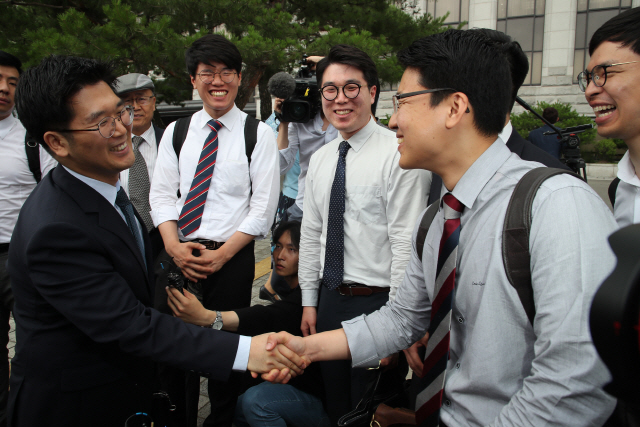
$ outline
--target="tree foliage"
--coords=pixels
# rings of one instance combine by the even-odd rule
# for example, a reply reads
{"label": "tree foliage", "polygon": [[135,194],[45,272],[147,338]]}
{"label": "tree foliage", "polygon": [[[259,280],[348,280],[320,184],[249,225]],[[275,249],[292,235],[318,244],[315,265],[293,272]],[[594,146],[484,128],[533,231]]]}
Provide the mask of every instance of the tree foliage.
{"label": "tree foliage", "polygon": [[184,52],[198,37],[215,32],[224,34],[236,44],[242,53],[244,65],[241,86],[236,103],[243,108],[258,84],[264,87],[269,77],[279,71],[293,71],[302,54],[325,55],[331,46],[337,43],[351,44],[369,53],[378,65],[381,79],[386,82],[398,82],[402,72],[393,54],[416,39],[443,30],[443,18],[435,19],[429,15],[417,16],[414,1],[376,0],[212,0],[112,0],[108,3],[98,0],[0,0],[0,12],[4,22],[0,29],[0,47],[19,57],[26,66],[35,65],[48,54],[67,54],[112,61],[119,73],[152,71],[160,100],[176,103],[191,98],[191,85],[184,61]]}

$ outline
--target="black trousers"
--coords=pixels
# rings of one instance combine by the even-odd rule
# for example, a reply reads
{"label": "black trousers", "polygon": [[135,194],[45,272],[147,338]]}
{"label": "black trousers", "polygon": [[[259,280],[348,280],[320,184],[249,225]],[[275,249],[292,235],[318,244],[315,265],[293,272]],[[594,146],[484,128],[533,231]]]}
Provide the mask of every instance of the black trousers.
{"label": "black trousers", "polygon": [[[213,310],[227,311],[250,306],[252,286],[255,270],[254,241],[243,248],[218,271],[203,281],[203,305],[207,308]],[[168,392],[176,409],[173,415],[175,426],[195,427],[197,423],[197,415],[200,386],[199,382],[200,378],[197,374],[189,373],[164,365],[159,368],[159,376],[160,387]],[[204,426],[231,427],[237,398],[241,390],[241,373],[233,372],[227,382],[209,380],[208,392],[211,405],[211,413],[205,421]],[[166,313],[172,313],[167,304],[167,297],[165,289],[167,282],[166,276],[170,269],[170,258],[163,249],[156,263],[156,273],[157,277],[155,299],[155,308]]]}
{"label": "black trousers", "polygon": [[11,310],[13,305],[13,294],[10,285],[10,281],[7,270],[8,247],[0,252],[0,427],[7,427],[7,407],[9,384],[9,368],[8,353],[9,333],[10,327],[9,323]]}
{"label": "black trousers", "polygon": [[[367,386],[372,379],[376,375],[376,371],[362,368],[351,368],[351,360],[347,361],[338,361],[320,362],[321,369],[325,390],[326,409],[332,423],[335,427],[339,418],[354,409],[362,397]],[[321,285],[317,317],[317,332],[339,329],[342,321],[348,320],[363,314],[369,314],[377,310],[388,301],[389,293],[378,293],[367,296],[341,296],[337,290],[329,290]],[[385,372],[384,376],[396,374],[389,374]]]}

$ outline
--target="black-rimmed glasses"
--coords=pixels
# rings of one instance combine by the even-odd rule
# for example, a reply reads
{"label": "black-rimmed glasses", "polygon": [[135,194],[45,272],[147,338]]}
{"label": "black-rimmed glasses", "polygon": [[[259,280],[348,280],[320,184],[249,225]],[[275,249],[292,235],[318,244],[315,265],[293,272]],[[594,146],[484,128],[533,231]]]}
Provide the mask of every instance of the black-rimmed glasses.
{"label": "black-rimmed glasses", "polygon": [[356,98],[360,94],[360,90],[363,86],[357,83],[349,83],[343,86],[329,85],[325,86],[320,89],[321,94],[327,101],[331,101],[335,100],[338,96],[341,88],[346,98],[352,99]]}
{"label": "black-rimmed glasses", "polygon": [[235,79],[236,71],[226,69],[219,72],[203,71],[197,74],[201,81],[205,84],[209,84],[213,82],[216,74],[220,75],[221,80],[225,83],[230,83]]}
{"label": "black-rimmed glasses", "polygon": [[141,106],[145,106],[149,104],[150,103],[152,98],[155,98],[155,96],[139,96],[141,97],[122,98],[126,105],[127,104],[134,105],[132,104],[136,103]]}
{"label": "black-rimmed glasses", "polygon": [[120,111],[116,117],[104,117],[98,124],[98,128],[86,129],[64,129],[59,132],[69,132],[92,131],[98,131],[101,136],[108,139],[115,133],[116,125],[116,119],[120,120],[124,126],[129,126],[133,122],[134,110],[131,105],[128,105]]}
{"label": "black-rimmed glasses", "polygon": [[595,65],[590,73],[586,70],[582,71],[577,77],[579,88],[580,86],[581,91],[585,92],[588,86],[591,81],[598,87],[602,87],[605,85],[607,78],[607,69],[610,67],[640,62],[640,61],[631,61],[627,62],[605,65]]}
{"label": "black-rimmed glasses", "polygon": [[412,92],[407,93],[399,94],[392,96],[393,103],[393,107],[394,115],[399,109],[400,105],[398,100],[418,95],[423,94],[431,93],[441,91],[456,91],[455,89],[449,88],[436,88],[434,89],[430,89]]}

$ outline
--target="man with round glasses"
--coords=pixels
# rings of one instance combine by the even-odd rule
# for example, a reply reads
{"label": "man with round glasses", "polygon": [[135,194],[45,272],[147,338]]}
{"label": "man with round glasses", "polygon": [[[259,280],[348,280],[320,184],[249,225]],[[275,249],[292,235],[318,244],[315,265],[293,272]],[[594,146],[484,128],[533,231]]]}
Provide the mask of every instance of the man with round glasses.
{"label": "man with round glasses", "polygon": [[160,233],[154,225],[150,215],[149,193],[158,151],[158,146],[162,137],[164,130],[153,123],[154,112],[156,107],[155,87],[152,80],[146,75],[138,73],[130,73],[119,77],[116,82],[116,93],[126,104],[133,107],[133,114],[132,139],[136,160],[131,168],[120,173],[121,184],[129,196],[133,205],[142,217],[151,240],[153,257],[157,256],[164,247]]}
{"label": "man with round glasses", "polygon": [[629,149],[619,162],[617,178],[610,184],[609,195],[614,207],[614,213],[617,223],[621,227],[640,222],[640,29],[640,7],[636,7],[618,15],[608,21],[594,33],[589,45],[590,60],[586,70],[579,74],[578,83],[594,113],[598,134],[606,138],[616,138],[624,140]]}

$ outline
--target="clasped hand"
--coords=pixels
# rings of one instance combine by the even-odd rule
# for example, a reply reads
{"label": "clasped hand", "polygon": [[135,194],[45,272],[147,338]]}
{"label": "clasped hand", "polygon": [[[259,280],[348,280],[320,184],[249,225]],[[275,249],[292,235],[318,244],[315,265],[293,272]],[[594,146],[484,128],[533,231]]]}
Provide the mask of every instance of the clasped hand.
{"label": "clasped hand", "polygon": [[[279,383],[287,383],[289,379],[298,375],[302,374],[304,369],[311,363],[311,359],[305,354],[306,348],[305,343],[302,337],[294,336],[286,332],[281,332],[261,335],[252,339],[248,370],[252,372],[252,376],[256,378],[261,374],[262,379],[270,382]],[[261,362],[263,356],[259,355],[259,348],[263,352],[270,361],[265,365],[260,365],[262,369],[257,369],[256,365]],[[255,352],[255,360],[256,364],[252,364],[252,359],[254,355],[254,344],[256,345]]]}
{"label": "clasped hand", "polygon": [[[204,245],[194,242],[181,242],[167,249],[168,254],[172,257],[174,262],[181,270],[184,276],[189,280],[193,282],[206,279],[208,275],[212,274],[219,270],[226,262],[224,247],[214,250],[207,250]],[[192,253],[195,249],[200,251],[200,256],[196,256]]]}

